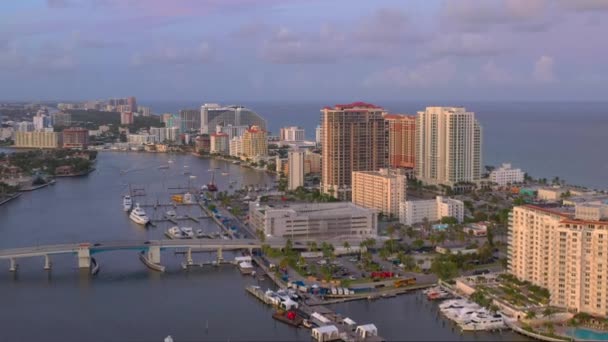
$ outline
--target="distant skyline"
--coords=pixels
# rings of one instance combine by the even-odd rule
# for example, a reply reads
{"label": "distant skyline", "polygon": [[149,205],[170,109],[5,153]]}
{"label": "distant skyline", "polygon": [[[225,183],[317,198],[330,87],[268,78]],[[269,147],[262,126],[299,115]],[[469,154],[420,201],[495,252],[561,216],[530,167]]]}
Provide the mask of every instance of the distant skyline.
{"label": "distant skyline", "polygon": [[416,1],[386,0],[370,1],[342,0],[20,0],[0,3],[0,100],[78,100],[133,96],[144,101],[285,101],[371,100],[376,101],[564,101],[604,100],[608,87],[608,46],[605,42],[608,29],[608,0],[420,0]]}

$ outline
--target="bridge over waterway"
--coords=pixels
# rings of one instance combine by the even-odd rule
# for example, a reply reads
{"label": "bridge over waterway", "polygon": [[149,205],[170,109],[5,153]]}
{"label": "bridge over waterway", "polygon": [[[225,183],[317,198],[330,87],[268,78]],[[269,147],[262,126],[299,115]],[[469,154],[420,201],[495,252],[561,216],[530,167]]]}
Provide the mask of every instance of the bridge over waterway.
{"label": "bridge over waterway", "polygon": [[[261,242],[255,239],[239,239],[231,240],[209,239],[185,239],[181,240],[162,240],[138,241],[120,241],[93,243],[86,242],[82,243],[47,245],[0,250],[0,259],[10,260],[9,271],[16,271],[18,259],[38,257],[44,257],[44,269],[51,269],[51,255],[72,254],[76,256],[79,268],[89,268],[91,264],[91,255],[98,253],[115,251],[128,250],[140,251],[144,261],[149,266],[160,265],[154,269],[161,269],[161,251],[169,249],[186,249],[186,262],[192,264],[191,254],[193,249],[202,250],[217,251],[218,260],[222,260],[222,251],[233,250],[251,250],[261,248]],[[264,242],[274,248],[281,248],[285,245],[281,240]]]}

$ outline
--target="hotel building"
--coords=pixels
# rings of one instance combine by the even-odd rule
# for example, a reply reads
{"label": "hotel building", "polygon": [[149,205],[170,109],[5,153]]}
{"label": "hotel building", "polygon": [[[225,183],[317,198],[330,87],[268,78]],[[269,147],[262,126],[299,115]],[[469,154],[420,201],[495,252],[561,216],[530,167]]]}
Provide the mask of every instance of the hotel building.
{"label": "hotel building", "polygon": [[251,128],[245,131],[242,137],[242,156],[245,158],[249,158],[253,159],[259,157],[263,157],[268,155],[268,143],[267,132],[261,128],[257,126],[252,126]]}
{"label": "hotel building", "polygon": [[305,130],[302,128],[295,126],[291,126],[293,127],[284,127],[280,129],[280,140],[282,141],[289,142],[293,142],[304,141],[305,139]]}
{"label": "hotel building", "polygon": [[352,196],[352,171],[374,171],[387,166],[387,136],[383,116],[387,112],[382,108],[371,104],[359,102],[349,104],[337,105],[333,107],[326,107],[321,110],[322,144],[322,168],[321,191],[342,200],[350,201]]}
{"label": "hotel building", "polygon": [[523,183],[525,174],[521,169],[513,169],[509,163],[503,163],[502,166],[492,171],[489,176],[490,181],[500,186],[505,186],[509,184]]}
{"label": "hotel building", "polygon": [[210,136],[210,153],[223,154],[229,154],[229,138],[228,134],[224,133],[211,133]]}
{"label": "hotel building", "polygon": [[388,159],[389,157],[388,163],[391,168],[415,168],[415,141],[416,116],[389,114],[384,116],[388,126],[388,144],[389,148]]}
{"label": "hotel building", "polygon": [[304,167],[305,155],[304,151],[297,150],[293,151],[288,151],[288,190],[294,190],[301,186],[304,186]]}

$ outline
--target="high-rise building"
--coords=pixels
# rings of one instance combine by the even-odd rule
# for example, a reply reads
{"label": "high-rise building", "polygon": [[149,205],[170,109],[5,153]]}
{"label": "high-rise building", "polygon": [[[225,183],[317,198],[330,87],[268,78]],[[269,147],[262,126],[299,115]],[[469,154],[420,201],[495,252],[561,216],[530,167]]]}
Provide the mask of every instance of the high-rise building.
{"label": "high-rise building", "polygon": [[47,149],[62,148],[62,134],[57,132],[35,131],[15,131],[15,147],[30,148],[42,148]]}
{"label": "high-rise building", "polygon": [[462,222],[464,218],[464,202],[454,199],[438,196],[434,199],[428,200],[417,200],[401,202],[399,206],[399,222],[406,225],[411,225],[422,222],[426,219],[429,222],[437,221],[444,217],[454,217],[458,222]]}
{"label": "high-rise building", "polygon": [[292,127],[284,127],[280,129],[280,140],[283,141],[295,142],[300,141],[304,141],[305,139],[305,131],[303,128],[295,126],[290,126]]}
{"label": "high-rise building", "polygon": [[229,145],[229,155],[234,157],[238,157],[240,158],[243,152],[243,148],[242,137],[235,137],[230,140]]}
{"label": "high-rise building", "polygon": [[210,153],[225,154],[229,154],[229,138],[228,134],[224,133],[211,133],[210,136]]}
{"label": "high-rise building", "polygon": [[267,132],[261,128],[257,126],[252,126],[251,128],[245,131],[242,137],[242,156],[245,158],[249,158],[253,159],[259,157],[263,157],[268,155],[268,143]]}
{"label": "high-rise building", "polygon": [[138,109],[138,111],[142,116],[147,117],[151,115],[151,108],[149,107],[139,106]]}
{"label": "high-rise building", "polygon": [[179,139],[179,127],[150,127],[150,134],[157,136],[156,141],[160,143],[173,142],[177,142]]}
{"label": "high-rise building", "polygon": [[313,173],[317,173],[317,174],[321,173],[321,155],[317,153],[315,153],[309,150],[306,150],[304,160],[304,173],[305,175]]}
{"label": "high-rise building", "polygon": [[33,120],[34,130],[38,130],[39,131],[44,130],[44,129],[49,127],[51,122],[50,117],[43,112],[39,111],[33,118]]}
{"label": "high-rise building", "polygon": [[288,152],[288,190],[294,190],[301,186],[304,186],[304,163],[305,155],[304,151],[297,150],[293,150]]}
{"label": "high-rise building", "polygon": [[200,121],[201,117],[199,111],[194,109],[184,109],[179,111],[179,116],[181,123],[181,131],[184,132],[194,132],[194,131],[198,132],[200,129]]}
{"label": "high-rise building", "polygon": [[361,102],[347,104],[321,109],[322,143],[322,168],[321,191],[343,200],[351,200],[352,171],[374,171],[387,166],[387,136],[383,116],[387,112],[382,108],[374,105]]}
{"label": "high-rise building", "polygon": [[131,134],[127,135],[127,141],[129,144],[140,145],[152,144],[156,143],[157,136],[145,133],[146,134]]}
{"label": "high-rise building", "polygon": [[88,130],[83,128],[75,127],[71,127],[73,128],[68,128],[63,130],[63,148],[73,148],[86,149],[88,145]]}
{"label": "high-rise building", "polygon": [[34,124],[31,122],[27,121],[23,121],[18,123],[15,125],[15,130],[18,132],[30,132],[34,130]]}
{"label": "high-rise building", "polygon": [[52,125],[55,126],[61,126],[66,127],[71,125],[71,115],[70,113],[62,112],[56,112],[52,114],[51,113],[52,121]]}
{"label": "high-rise building", "polygon": [[462,182],[476,182],[481,178],[482,166],[482,129],[475,117],[474,112],[467,112],[464,107],[427,107],[425,111],[418,112],[416,123],[416,159],[415,163],[416,177],[427,184],[442,184],[452,186]]}
{"label": "high-rise building", "polygon": [[363,207],[377,210],[381,213],[398,217],[399,213],[399,205],[406,200],[407,179],[405,175],[397,170],[381,169],[378,171],[357,171],[353,172],[352,195],[352,202]]}
{"label": "high-rise building", "polygon": [[576,207],[575,212],[571,208],[527,205],[515,207],[509,216],[508,251],[508,271],[518,278],[548,289],[550,293],[550,305],[567,309],[574,312],[582,312],[604,317],[608,316],[608,204],[599,202],[594,204],[584,204]]}
{"label": "high-rise building", "polygon": [[161,122],[165,124],[165,127],[173,127],[173,118],[174,118],[173,114],[169,113],[163,113],[160,117]]}
{"label": "high-rise building", "polygon": [[223,107],[218,104],[205,104],[201,106],[200,115],[201,133],[211,133],[214,128],[219,125],[224,126],[230,125],[237,126],[257,126],[263,130],[267,130],[266,120],[251,110],[242,106],[231,106]]}
{"label": "high-rise building", "polygon": [[195,138],[195,146],[196,152],[201,153],[210,153],[211,149],[211,140],[209,135],[205,134],[199,136]]}
{"label": "high-rise building", "polygon": [[121,112],[121,125],[129,125],[133,124],[134,120],[134,117],[132,112]]}
{"label": "high-rise building", "polygon": [[388,150],[389,166],[392,168],[414,168],[415,164],[415,138],[416,116],[392,114],[389,114],[384,116],[388,126]]}
{"label": "high-rise building", "polygon": [[138,109],[137,102],[135,97],[132,96],[127,98],[126,104],[130,107],[129,111],[133,113],[138,112]]}
{"label": "high-rise building", "polygon": [[216,133],[225,133],[229,136],[229,140],[231,140],[235,137],[241,137],[248,128],[249,130],[249,126],[237,126],[229,124],[230,125],[220,125],[216,126]]}
{"label": "high-rise building", "polygon": [[321,145],[322,143],[322,126],[320,125],[318,125],[315,130],[315,141],[317,145]]}

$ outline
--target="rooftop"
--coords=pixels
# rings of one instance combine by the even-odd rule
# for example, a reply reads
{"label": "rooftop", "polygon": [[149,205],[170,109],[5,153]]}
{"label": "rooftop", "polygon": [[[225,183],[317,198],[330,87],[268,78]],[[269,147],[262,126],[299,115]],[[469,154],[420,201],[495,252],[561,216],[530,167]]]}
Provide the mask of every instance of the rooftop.
{"label": "rooftop", "polygon": [[334,109],[328,106],[324,107],[324,109],[329,109],[342,110],[359,108],[364,109],[382,109],[382,107],[372,104],[364,102],[358,101],[359,102],[355,102],[348,104],[338,104],[334,105]]}

